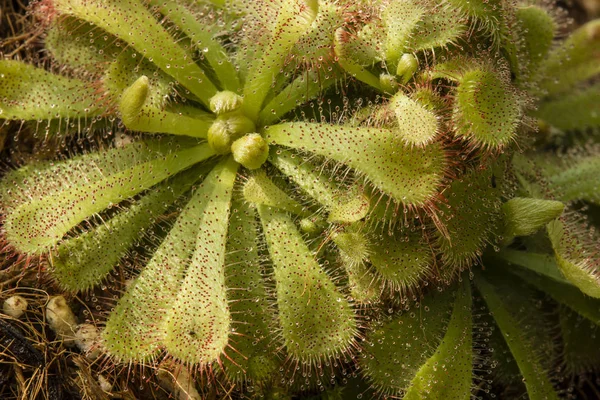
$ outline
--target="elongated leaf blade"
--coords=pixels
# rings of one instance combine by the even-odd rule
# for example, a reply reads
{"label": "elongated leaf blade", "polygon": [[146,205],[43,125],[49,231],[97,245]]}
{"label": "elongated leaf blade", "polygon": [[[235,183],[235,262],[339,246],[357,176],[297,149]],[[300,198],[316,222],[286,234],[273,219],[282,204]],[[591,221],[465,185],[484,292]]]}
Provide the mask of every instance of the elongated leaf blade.
{"label": "elongated leaf blade", "polygon": [[98,97],[92,84],[76,79],[53,74],[40,68],[22,62],[9,60],[0,60],[0,119],[20,120],[71,119],[85,118],[100,115],[101,111],[97,106]]}

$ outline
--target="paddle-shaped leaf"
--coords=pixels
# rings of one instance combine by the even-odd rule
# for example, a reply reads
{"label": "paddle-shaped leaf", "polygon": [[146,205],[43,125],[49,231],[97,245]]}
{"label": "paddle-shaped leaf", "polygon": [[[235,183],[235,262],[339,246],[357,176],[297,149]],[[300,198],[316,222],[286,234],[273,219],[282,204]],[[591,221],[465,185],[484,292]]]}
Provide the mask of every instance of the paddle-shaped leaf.
{"label": "paddle-shaped leaf", "polygon": [[[6,215],[4,226],[7,238],[21,251],[29,253],[39,253],[54,245],[72,228],[87,218],[109,207],[133,196],[175,174],[214,155],[206,143],[186,149],[172,149],[169,145],[158,146],[141,143],[130,145],[133,149],[115,149],[90,156],[85,155],[73,160],[65,161],[61,167],[62,175],[47,176],[40,180],[36,179],[40,171],[33,169],[7,177],[3,181],[0,191],[9,194],[13,200],[20,197],[18,193],[13,194],[11,178],[16,178],[25,182],[38,182],[35,193],[22,195],[20,203],[11,207]],[[131,157],[130,161],[121,166],[115,164],[124,155],[118,153],[126,153]],[[85,164],[84,169],[80,170],[76,168],[77,164]],[[59,185],[59,181],[68,181],[68,185]],[[108,169],[103,169],[103,165],[110,165]]]}
{"label": "paddle-shaped leaf", "polygon": [[437,191],[443,177],[445,164],[444,153],[440,145],[433,144],[424,149],[407,147],[399,137],[390,130],[382,129],[325,125],[297,122],[270,126],[265,131],[265,138],[278,144],[315,153],[348,165],[364,176],[383,192],[391,195],[399,202],[407,204],[422,205],[429,200]]}

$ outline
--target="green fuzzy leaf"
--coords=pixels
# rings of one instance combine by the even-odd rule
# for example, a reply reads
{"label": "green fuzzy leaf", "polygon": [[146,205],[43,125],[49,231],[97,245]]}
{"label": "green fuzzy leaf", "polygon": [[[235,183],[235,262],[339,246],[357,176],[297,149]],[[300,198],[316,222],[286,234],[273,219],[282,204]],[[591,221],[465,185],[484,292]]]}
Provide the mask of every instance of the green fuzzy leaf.
{"label": "green fuzzy leaf", "polygon": [[455,270],[471,265],[481,254],[486,244],[492,240],[494,235],[498,233],[494,230],[501,218],[500,208],[504,184],[504,171],[500,164],[482,171],[478,170],[472,170],[462,177],[454,180],[448,189],[443,193],[448,202],[440,204],[440,223],[444,228],[446,232],[436,231],[436,244],[440,248],[442,259],[449,268],[448,273],[453,274]]}
{"label": "green fuzzy leaf", "polygon": [[145,7],[141,1],[133,0],[57,0],[52,3],[59,13],[72,16],[91,23],[101,28],[127,43],[138,52],[188,89],[202,101],[205,105],[209,105],[209,99],[216,93],[217,89],[201,68],[194,63],[191,55],[179,45],[176,41]]}
{"label": "green fuzzy leaf", "polygon": [[502,35],[502,27],[504,20],[504,12],[506,11],[503,3],[499,0],[449,0],[448,3],[458,12],[471,19],[476,26],[469,29],[474,30],[480,30],[492,38],[497,45]]}
{"label": "green fuzzy leaf", "polygon": [[131,206],[104,223],[76,237],[66,240],[58,246],[51,259],[52,270],[53,276],[64,289],[74,291],[78,291],[90,289],[104,279],[133,245],[137,241],[143,236],[143,232],[155,222],[156,218],[163,214],[195,181],[200,176],[202,171],[197,168],[193,168],[159,185]]}
{"label": "green fuzzy leaf", "polygon": [[244,87],[244,111],[252,120],[258,116],[264,101],[272,85],[273,81],[278,75],[280,69],[284,66],[285,58],[299,39],[299,37],[309,29],[316,16],[316,12],[311,7],[307,7],[298,0],[283,0],[276,19],[275,25],[271,31],[270,43],[264,49],[261,55],[254,60],[248,73]]}
{"label": "green fuzzy leaf", "polygon": [[600,181],[598,177],[600,173],[600,157],[594,155],[575,159],[573,164],[558,162],[551,167],[555,167],[557,171],[547,170],[551,186],[556,190],[562,201],[584,200],[596,204],[600,204]]}
{"label": "green fuzzy leaf", "polygon": [[551,125],[559,129],[567,131],[577,130],[581,131],[600,128],[600,84],[597,84],[586,87],[580,90],[576,90],[554,99],[543,101],[535,112],[534,115]]}
{"label": "green fuzzy leaf", "polygon": [[505,146],[514,139],[521,117],[520,101],[515,90],[508,81],[494,72],[476,69],[465,73],[459,80],[453,114],[453,119],[456,135],[471,140],[476,144],[489,148],[495,148]]}
{"label": "green fuzzy leaf", "polygon": [[45,41],[45,47],[50,53],[52,57],[62,65],[66,65],[77,70],[95,73],[101,73],[119,54],[123,52],[123,48],[117,46],[118,40],[113,36],[93,25],[84,23],[72,17],[54,19],[48,29]]}
{"label": "green fuzzy leaf", "polygon": [[348,350],[353,342],[357,327],[354,313],[348,302],[335,286],[332,280],[321,267],[305,243],[290,217],[264,206],[258,207],[266,240],[273,264],[277,295],[278,316],[282,335],[288,354],[301,362],[314,363],[337,357]]}
{"label": "green fuzzy leaf", "polygon": [[339,29],[336,31],[335,44],[335,52],[337,56],[346,61],[351,61],[356,65],[367,67],[373,66],[374,64],[383,60],[379,51],[380,44],[384,39],[384,27],[376,23],[380,21],[372,21],[363,26],[357,33],[351,32],[344,29]]}
{"label": "green fuzzy leaf", "polygon": [[277,369],[278,365],[271,335],[271,325],[274,315],[267,301],[267,295],[263,278],[261,274],[261,261],[258,249],[259,244],[258,237],[259,228],[255,216],[255,210],[249,208],[239,201],[234,201],[232,205],[225,262],[226,285],[228,289],[229,306],[232,319],[232,331],[229,338],[229,344],[233,349],[223,361],[227,375],[233,382],[240,382],[248,380],[257,383],[270,381]]}
{"label": "green fuzzy leaf", "polygon": [[380,279],[363,263],[354,263],[347,257],[342,257],[341,262],[348,276],[348,284],[353,300],[358,303],[365,303],[378,302],[383,288]]}
{"label": "green fuzzy leaf", "polygon": [[414,29],[428,11],[424,4],[416,0],[408,0],[406,1],[394,1],[389,3],[382,12],[382,17],[387,33],[384,45],[385,51],[385,59],[389,61],[392,65],[396,65],[405,48]]}
{"label": "green fuzzy leaf", "polygon": [[381,129],[322,125],[296,122],[268,127],[265,131],[265,139],[286,146],[315,153],[348,165],[364,176],[383,192],[391,195],[398,201],[406,204],[423,205],[436,194],[444,174],[445,163],[443,149],[438,145],[433,144],[424,149],[406,147],[399,138],[391,130]]}
{"label": "green fuzzy leaf", "polygon": [[548,57],[540,66],[538,82],[541,89],[548,95],[554,95],[568,91],[577,84],[595,76],[600,73],[600,18],[589,22],[580,27],[574,32],[557,48],[550,53]]}
{"label": "green fuzzy leaf", "polygon": [[506,301],[499,293],[494,286],[487,281],[484,277],[478,274],[475,280],[476,285],[487,305],[503,335],[503,336],[515,359],[523,377],[530,400],[544,400],[559,399],[545,370],[536,354],[537,349],[534,338],[530,337],[515,318],[515,314]]}
{"label": "green fuzzy leaf", "polygon": [[369,62],[364,63],[368,65],[361,65],[361,59],[356,60],[354,57],[353,52],[356,46],[352,46],[353,42],[349,41],[348,37],[351,36],[347,31],[340,27],[336,32],[334,44],[334,50],[340,66],[353,77],[367,84],[376,89],[381,91],[382,87],[379,78],[367,69]]}
{"label": "green fuzzy leaf", "polygon": [[98,97],[92,84],[75,79],[53,74],[44,70],[22,62],[9,60],[0,60],[0,119],[19,120],[70,119],[93,117],[101,114],[101,110],[97,107]]}
{"label": "green fuzzy leaf", "polygon": [[305,0],[307,7],[311,7],[311,3],[315,4],[318,11],[316,16],[311,25],[299,38],[292,49],[292,53],[295,60],[292,62],[298,66],[303,66],[309,69],[320,69],[334,64],[332,49],[336,30],[345,24],[344,17],[344,12],[347,12],[346,5],[341,6],[335,2],[327,0],[323,1]]}
{"label": "green fuzzy leaf", "polygon": [[527,236],[533,234],[543,227],[549,222],[559,217],[562,213],[564,209],[564,205],[562,202],[530,198],[523,198],[517,197],[505,202],[502,206],[504,224],[504,231],[503,236],[506,243],[516,236]]}
{"label": "green fuzzy leaf", "polygon": [[170,355],[190,364],[209,364],[220,359],[228,343],[231,326],[231,316],[226,295],[225,276],[225,256],[232,192],[239,164],[229,157],[220,162],[206,178],[197,193],[203,197],[202,212],[195,217],[201,220],[195,248],[183,281],[164,321],[165,334],[163,342]]}
{"label": "green fuzzy leaf", "polygon": [[419,306],[376,325],[366,333],[365,344],[359,361],[361,369],[373,386],[385,393],[399,397],[406,392],[424,364],[434,355],[442,341],[448,325],[448,319],[452,311],[452,291],[447,289],[440,293],[430,293],[420,302]]}
{"label": "green fuzzy leaf", "polygon": [[383,233],[371,241],[369,259],[378,275],[393,288],[404,293],[408,290],[417,287],[430,271],[433,260],[433,253],[429,246],[419,234],[411,234],[403,232],[396,232],[393,236]]}
{"label": "green fuzzy leaf", "polygon": [[237,91],[240,86],[239,78],[234,66],[231,62],[224,47],[215,38],[219,33],[219,26],[208,26],[204,21],[194,18],[190,18],[191,11],[183,5],[178,4],[174,1],[154,0],[150,0],[149,4],[157,8],[162,14],[166,16],[184,32],[198,49],[202,51],[203,57],[213,69],[224,90]]}
{"label": "green fuzzy leaf", "polygon": [[432,10],[428,10],[413,30],[406,44],[406,51],[415,52],[423,50],[429,50],[454,44],[467,30],[467,19],[461,15],[460,11],[453,8],[442,5]]}
{"label": "green fuzzy leaf", "polygon": [[334,73],[326,74],[320,70],[310,70],[305,74],[301,75],[280,91],[273,99],[268,102],[260,113],[258,126],[263,126],[270,125],[280,119],[287,113],[291,111],[300,105],[322,94],[337,81]]}
{"label": "green fuzzy leaf", "polygon": [[297,184],[321,205],[325,206],[329,213],[328,222],[352,223],[365,217],[369,210],[369,200],[355,188],[345,188],[336,183],[335,179],[324,174],[321,169],[309,162],[304,161],[303,157],[289,152],[278,149],[271,152],[269,161]]}
{"label": "green fuzzy leaf", "polygon": [[[49,171],[60,171],[61,175],[44,175],[38,180],[39,171],[35,168],[26,170],[5,178],[0,186],[0,192],[4,193],[16,201],[6,214],[4,225],[7,239],[20,251],[28,253],[38,253],[55,245],[68,231],[87,218],[109,207],[133,196],[147,189],[182,170],[209,158],[215,153],[205,144],[183,150],[173,151],[171,146],[159,147],[155,144],[137,143],[126,149],[115,149],[66,161],[58,168],[49,168]],[[15,191],[10,187],[13,178],[21,181],[26,185],[29,181],[38,183],[31,193]],[[129,156],[131,161],[119,165],[117,161]],[[83,169],[79,170],[77,165],[83,165]],[[69,183],[61,185],[61,180]],[[108,164],[109,168],[103,169]]]}
{"label": "green fuzzy leaf", "polygon": [[207,195],[214,187],[215,173],[213,170],[211,178],[206,180],[195,192],[182,211],[164,239],[138,277],[128,288],[107,320],[103,335],[103,341],[109,354],[118,360],[142,362],[151,358],[160,348],[165,335],[164,321],[168,314],[164,310],[169,310],[175,301],[187,269],[191,262],[192,255],[197,248],[197,241],[200,236],[203,219],[198,217],[204,213],[209,202]]}
{"label": "green fuzzy leaf", "polygon": [[431,142],[439,133],[439,127],[438,118],[434,113],[421,103],[410,98],[400,91],[390,101],[390,106],[396,115],[398,126],[394,129],[407,145],[424,145]]}
{"label": "green fuzzy leaf", "polygon": [[383,288],[380,277],[365,264],[372,250],[370,241],[362,230],[363,224],[357,223],[350,225],[344,232],[332,234],[332,238],[340,254],[340,261],[348,276],[348,285],[354,301],[361,303],[368,303],[372,301],[377,301]]}
{"label": "green fuzzy leaf", "polygon": [[546,56],[551,48],[557,27],[557,25],[553,18],[546,9],[534,4],[529,4],[526,6],[522,6],[517,9],[515,14],[519,27],[519,34],[520,38],[523,42],[524,52],[527,58],[526,65],[529,71],[528,75],[532,74]]}
{"label": "green fuzzy leaf", "polygon": [[409,400],[432,399],[432,400],[461,399],[467,400],[471,398],[472,373],[473,365],[471,299],[470,281],[465,280],[458,291],[454,303],[452,315],[444,337],[436,351],[421,367],[411,382],[404,399]]}
{"label": "green fuzzy leaf", "polygon": [[576,286],[584,293],[595,298],[600,298],[600,256],[598,253],[598,248],[592,244],[588,244],[584,236],[586,232],[577,232],[575,226],[567,226],[560,220],[551,221],[547,226],[548,232],[551,241],[558,267],[567,280]]}
{"label": "green fuzzy leaf", "polygon": [[559,308],[559,323],[563,348],[563,356],[566,368],[568,373],[574,375],[583,374],[600,368],[600,347],[599,343],[600,333],[600,327],[589,321],[567,307],[563,306]]}
{"label": "green fuzzy leaf", "polygon": [[259,170],[251,175],[247,180],[243,187],[243,195],[245,200],[254,204],[259,204],[271,207],[276,207],[300,216],[306,217],[310,216],[310,212],[276,186],[263,170]]}

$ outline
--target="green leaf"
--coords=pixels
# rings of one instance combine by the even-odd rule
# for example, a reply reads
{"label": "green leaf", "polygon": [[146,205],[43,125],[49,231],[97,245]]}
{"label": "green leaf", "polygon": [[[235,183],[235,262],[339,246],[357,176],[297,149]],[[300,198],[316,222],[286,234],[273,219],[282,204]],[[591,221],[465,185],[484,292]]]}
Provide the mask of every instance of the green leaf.
{"label": "green leaf", "polygon": [[554,95],[571,90],[573,86],[595,76],[600,73],[600,19],[596,19],[585,24],[572,33],[558,48],[554,49],[540,66],[538,78],[538,84],[545,94]]}
{"label": "green leaf", "polygon": [[224,47],[215,37],[219,34],[219,26],[207,26],[206,21],[190,17],[191,11],[183,5],[178,4],[174,1],[152,0],[148,3],[157,8],[162,14],[166,16],[188,36],[192,42],[202,53],[204,58],[212,68],[216,75],[224,90],[237,91],[240,86],[239,78],[234,66],[231,62]]}
{"label": "green leaf", "polygon": [[322,170],[313,164],[304,160],[302,156],[283,150],[277,149],[272,151],[269,160],[272,164],[285,174],[303,190],[316,200],[320,205],[325,206],[329,213],[328,222],[348,223],[357,221],[365,217],[369,210],[369,201],[356,187],[344,187],[336,182],[334,178],[325,174]]}
{"label": "green leaf", "polygon": [[206,179],[198,188],[185,206],[167,235],[153,254],[150,260],[133,283],[128,288],[107,320],[103,335],[103,341],[109,354],[116,359],[127,362],[141,362],[149,360],[160,348],[165,335],[164,321],[167,316],[165,310],[169,310],[175,301],[193,253],[198,249],[196,242],[204,236],[200,235],[203,219],[197,216],[204,214],[210,198],[206,195],[214,188],[216,176],[214,170],[211,177]]}
{"label": "green leaf", "polygon": [[459,85],[457,89],[453,113],[453,119],[456,135],[470,140],[475,144],[488,148],[494,148],[506,146],[514,139],[522,114],[520,106],[520,100],[515,90],[506,78],[494,72],[481,69],[477,69],[466,72],[459,80]]}
{"label": "green leaf", "polygon": [[150,227],[183,193],[187,191],[203,172],[197,168],[193,168],[160,184],[149,193],[104,223],[77,236],[61,243],[52,255],[51,262],[53,276],[65,290],[78,291],[90,289],[104,279],[131,247],[144,236],[144,231]]}
{"label": "green leaf", "polygon": [[[29,168],[5,178],[0,186],[0,191],[10,197],[13,203],[6,214],[4,225],[7,239],[20,251],[28,253],[39,253],[56,244],[68,231],[87,218],[143,191],[184,169],[209,158],[214,154],[206,144],[198,145],[187,149],[174,151],[170,145],[157,146],[157,142],[148,144],[143,142],[131,145],[126,148],[118,148],[65,161],[58,168],[49,168],[47,172],[55,171],[61,173],[56,175],[43,175],[41,180],[36,179],[41,172],[35,168]],[[10,187],[12,179],[17,179],[17,184],[25,189],[15,190]],[[116,161],[131,157],[127,162],[120,164]],[[28,186],[35,183],[33,188]]]}
{"label": "green leaf", "polygon": [[163,342],[170,355],[189,364],[209,364],[220,359],[228,343],[231,326],[231,316],[229,308],[225,283],[225,258],[231,199],[237,171],[239,164],[229,157],[222,160],[206,178],[197,193],[202,196],[201,211],[194,217],[201,220],[195,248],[179,290],[164,320],[164,335]]}
{"label": "green leaf", "polygon": [[448,326],[448,319],[451,315],[453,302],[452,297],[454,291],[447,289],[439,293],[430,293],[421,300],[417,307],[413,307],[400,315],[395,316],[373,326],[367,333],[364,341],[365,345],[359,361],[361,369],[373,386],[382,392],[399,397],[406,392],[421,368],[431,357],[435,355]]}
{"label": "green leaf", "polygon": [[381,91],[382,87],[379,78],[368,70],[366,66],[360,63],[360,59],[356,60],[353,53],[356,47],[353,42],[348,39],[350,35],[347,31],[340,27],[336,32],[334,43],[334,50],[340,66],[353,77],[367,84],[376,89]]}
{"label": "green leaf", "polygon": [[472,20],[472,25],[469,29],[473,32],[481,31],[492,39],[495,45],[499,44],[502,34],[504,19],[504,13],[507,11],[503,3],[499,0],[450,0],[448,3],[458,12]]}
{"label": "green leaf", "polygon": [[150,82],[147,76],[142,75],[122,92],[119,104],[119,109],[122,120],[126,127],[132,130],[147,133],[167,133],[171,134],[202,138],[207,138],[209,129],[214,121],[214,117],[210,114],[198,110],[192,115],[186,115],[184,106],[178,113],[166,111],[153,104],[149,101]]}
{"label": "green leaf", "polygon": [[396,115],[398,126],[394,129],[401,137],[407,145],[425,145],[431,142],[439,133],[439,127],[438,118],[434,113],[421,103],[410,98],[400,91],[390,101],[390,106]]}
{"label": "green leaf", "polygon": [[273,124],[280,119],[287,113],[304,103],[314,98],[323,93],[337,81],[334,72],[328,73],[324,73],[321,69],[315,70],[311,69],[294,80],[282,90],[271,100],[267,104],[260,113],[258,126],[265,126]]}
{"label": "green leaf", "polygon": [[78,71],[84,71],[98,74],[103,72],[106,68],[118,55],[124,51],[116,37],[91,24],[84,23],[72,17],[55,18],[48,29],[44,44],[54,60],[58,61],[61,65],[68,66]]}
{"label": "green leaf", "polygon": [[600,327],[600,300],[585,296],[579,289],[568,283],[564,283],[530,271],[521,268],[517,269],[511,268],[510,271],[528,283],[534,286],[541,291],[551,296],[555,301],[568,307],[591,321]]}
{"label": "green leaf", "polygon": [[93,24],[101,28],[127,43],[142,55],[189,90],[208,106],[210,98],[216,93],[217,89],[199,66],[194,63],[192,55],[182,48],[168,32],[153,16],[144,6],[140,0],[55,0],[53,4],[57,12],[70,15]]}
{"label": "green leaf", "polygon": [[243,187],[243,195],[245,200],[254,204],[260,204],[272,207],[276,207],[300,216],[307,217],[311,214],[308,210],[304,208],[297,202],[276,186],[263,170],[259,170],[248,177]]}
{"label": "green leaf", "polygon": [[504,297],[499,294],[494,286],[487,281],[481,274],[477,274],[475,282],[478,289],[485,301],[497,324],[500,329],[507,344],[521,372],[526,386],[528,395],[531,400],[542,400],[559,399],[545,370],[536,354],[536,348],[534,339],[528,336],[526,331],[521,328],[520,323],[514,317],[515,313],[508,305]]}
{"label": "green leaf", "polygon": [[255,383],[269,382],[277,371],[278,365],[271,330],[274,317],[273,310],[267,300],[267,294],[262,273],[261,258],[258,238],[259,228],[255,218],[256,212],[240,201],[234,201],[232,205],[225,262],[226,268],[225,272],[230,312],[232,319],[229,341],[232,350],[223,361],[227,375],[233,382],[242,382],[248,380]]}
{"label": "green leaf", "polygon": [[552,46],[555,33],[557,29],[557,25],[553,18],[546,9],[534,4],[527,4],[527,6],[521,6],[517,9],[515,14],[519,27],[518,37],[523,43],[523,50],[527,58],[526,63],[522,61],[528,69],[528,76],[535,72],[541,61],[545,58]]}
{"label": "green leaf", "polygon": [[600,205],[600,181],[598,177],[600,173],[600,157],[596,155],[590,155],[590,156],[575,158],[573,162],[561,162],[559,159],[552,167],[556,168],[556,171],[550,170],[546,171],[552,188],[556,190],[561,200],[566,201],[583,200]]}
{"label": "green leaf", "polygon": [[[495,292],[501,297],[504,306],[518,324],[524,342],[531,350],[530,358],[551,377],[549,372],[560,358],[559,350],[555,344],[556,326],[556,321],[551,313],[546,312],[550,304],[546,299],[546,295],[522,280],[517,279],[504,269],[499,268],[499,264],[486,262],[484,277],[494,288]],[[522,393],[526,391],[525,378],[521,372],[515,356],[508,345],[504,332],[495,320],[495,315],[489,308],[483,305],[484,296],[478,296],[482,298],[475,307],[479,310],[478,326],[486,326],[492,331],[479,330],[483,335],[479,337],[487,341],[487,336],[491,334],[491,342],[487,346],[489,350],[486,356],[487,362],[500,365],[493,373],[492,379],[496,380],[496,376],[500,377],[499,384],[514,387],[516,392]]]}
{"label": "green leaf", "polygon": [[449,46],[456,43],[467,30],[467,20],[458,10],[448,7],[442,3],[433,9],[427,11],[420,21],[416,25],[406,43],[406,52],[415,52],[423,50],[432,50],[436,48]]}
{"label": "green leaf", "polygon": [[549,200],[515,197],[506,202],[502,206],[504,224],[504,231],[503,236],[506,243],[516,236],[527,236],[536,232],[543,227],[549,222],[559,217],[562,213],[565,205],[561,202]]}
{"label": "green leaf", "polygon": [[562,306],[558,308],[559,319],[559,323],[563,348],[563,357],[567,373],[574,375],[584,374],[590,371],[597,370],[600,366],[600,348],[598,340],[600,332],[600,327],[587,319],[581,317],[578,313],[573,311],[567,307]]}
{"label": "green leaf", "polygon": [[566,225],[562,220],[556,220],[551,222],[547,225],[548,233],[551,241],[558,267],[567,280],[576,286],[584,293],[595,298],[600,298],[600,256],[596,241],[588,243],[585,236],[587,233],[582,228],[574,224]]}
{"label": "green leaf", "polygon": [[409,0],[405,1],[394,1],[387,4],[382,13],[382,19],[387,33],[386,40],[384,44],[385,58],[392,66],[395,66],[403,53],[414,29],[428,11],[426,6],[417,0]]}
{"label": "green leaf", "polygon": [[444,229],[436,231],[436,244],[440,251],[442,259],[448,269],[447,273],[452,274],[456,271],[471,265],[482,253],[486,245],[494,240],[494,236],[498,234],[496,228],[501,218],[500,206],[505,184],[504,169],[501,162],[482,171],[475,169],[454,180],[444,194],[447,201],[439,205],[439,223]]}
{"label": "green leaf", "polygon": [[380,276],[367,266],[366,262],[372,251],[372,247],[370,239],[363,230],[364,224],[360,223],[356,223],[349,226],[342,232],[332,234],[332,238],[339,252],[339,260],[348,275],[348,285],[354,301],[360,303],[377,302],[383,289]]}
{"label": "green leaf", "polygon": [[244,87],[244,112],[252,119],[256,119],[261,109],[274,80],[278,75],[280,69],[284,66],[285,58],[303,33],[309,29],[316,16],[316,11],[297,0],[283,0],[278,13],[275,24],[271,32],[271,37],[261,54],[253,62],[248,73]]}
{"label": "green leaf", "polygon": [[424,149],[406,147],[401,139],[390,130],[384,129],[352,127],[295,122],[268,127],[264,133],[266,140],[297,149],[312,152],[350,166],[376,186],[379,190],[390,195],[403,204],[423,205],[436,194],[444,174],[445,158],[441,146],[433,144]]}
{"label": "green leaf", "polygon": [[545,276],[561,283],[568,284],[568,282],[563,276],[559,268],[553,255],[534,253],[530,251],[520,251],[506,248],[497,254],[498,257],[512,264],[515,264]]}
{"label": "green leaf", "polygon": [[553,99],[542,101],[538,109],[534,113],[534,115],[551,125],[559,129],[567,131],[577,130],[582,131],[600,128],[600,82],[580,90],[575,90]]}
{"label": "green leaf", "polygon": [[318,11],[315,18],[308,29],[299,37],[292,50],[292,57],[291,66],[316,71],[333,66],[335,62],[332,51],[335,33],[338,28],[349,23],[345,20],[345,13],[349,12],[355,7],[346,4],[342,5],[336,2],[327,0],[323,1],[308,0],[304,0],[307,7],[316,7]]}
{"label": "green leaf", "polygon": [[0,119],[18,120],[71,119],[93,117],[101,114],[101,110],[97,107],[98,97],[92,84],[80,80],[53,74],[44,70],[22,62],[9,60],[0,60]]}
{"label": "green leaf", "polygon": [[317,363],[332,358],[338,357],[349,349],[353,342],[357,327],[354,313],[349,303],[335,286],[332,280],[321,267],[311,252],[289,216],[264,206],[258,206],[260,216],[268,248],[273,264],[273,271],[276,284],[278,315],[283,340],[289,355],[300,362]]}
{"label": "green leaf", "polygon": [[413,234],[406,232],[395,232],[394,236],[384,232],[373,239],[369,248],[370,252],[369,259],[378,275],[395,290],[399,290],[403,295],[409,290],[415,288],[421,283],[430,272],[433,261],[433,253],[430,247],[423,239],[420,233]]}
{"label": "green leaf", "polygon": [[430,400],[462,399],[467,400],[471,398],[472,375],[473,367],[472,326],[471,307],[472,303],[470,285],[470,281],[464,280],[454,302],[452,315],[444,337],[434,354],[420,368],[411,382],[404,399],[409,400],[432,399]]}

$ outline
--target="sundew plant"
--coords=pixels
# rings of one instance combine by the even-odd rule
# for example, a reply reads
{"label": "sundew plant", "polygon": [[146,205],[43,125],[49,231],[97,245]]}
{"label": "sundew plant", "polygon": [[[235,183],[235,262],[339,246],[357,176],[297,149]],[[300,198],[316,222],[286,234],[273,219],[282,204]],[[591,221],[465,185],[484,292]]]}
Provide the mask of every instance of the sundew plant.
{"label": "sundew plant", "polygon": [[210,0],[43,0],[31,5],[45,37],[43,65],[8,59],[0,60],[0,118],[33,130],[40,140],[50,137],[90,144],[7,172],[0,184],[3,236],[8,251],[40,258],[60,287],[75,293],[106,285],[120,293],[102,323],[101,351],[116,363],[150,365],[173,359],[195,373],[198,390],[216,386],[222,398],[367,398],[443,399],[504,398],[557,399],[573,396],[572,382],[600,367],[600,241],[593,225],[600,215],[600,149],[595,142],[600,124],[600,21],[590,22],[569,33],[566,17],[546,2],[497,0]]}

